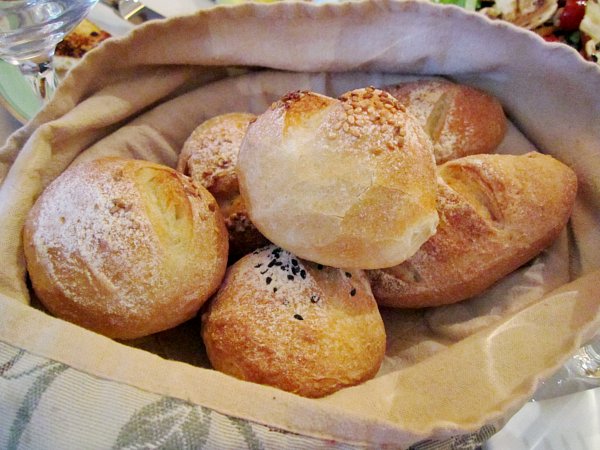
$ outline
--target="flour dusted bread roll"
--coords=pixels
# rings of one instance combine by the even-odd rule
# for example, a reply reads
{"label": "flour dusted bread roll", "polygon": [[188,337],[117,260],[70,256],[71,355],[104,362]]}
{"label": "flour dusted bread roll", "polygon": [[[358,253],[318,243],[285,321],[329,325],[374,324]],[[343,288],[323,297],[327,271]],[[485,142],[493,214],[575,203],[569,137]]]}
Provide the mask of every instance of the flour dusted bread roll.
{"label": "flour dusted bread roll", "polygon": [[373,377],[377,373],[384,356],[386,340],[384,326],[364,272],[360,270],[345,270],[326,267],[301,260],[281,248],[271,245],[245,256],[228,269],[224,282],[202,317],[202,334],[210,361],[214,368],[241,379],[272,386],[307,397],[321,397],[347,386],[355,385]]}
{"label": "flour dusted bread roll", "polygon": [[215,196],[225,220],[229,235],[230,258],[234,260],[260,247],[268,244],[267,240],[254,226],[248,216],[244,202],[240,195],[236,171],[239,149],[249,123],[257,117],[249,113],[234,112],[213,117],[199,125],[185,142],[178,161],[177,169],[183,173],[190,176],[194,182],[204,187]]}
{"label": "flour dusted bread roll", "polygon": [[413,257],[396,267],[368,272],[374,294],[380,305],[412,308],[450,304],[476,295],[535,256],[555,240],[568,221],[575,199],[577,187],[576,175],[569,167],[549,156],[533,152],[521,156],[507,155],[479,155],[466,157],[445,163],[438,168],[439,180],[438,211],[441,217],[437,233],[427,241]]}
{"label": "flour dusted bread roll", "polygon": [[217,290],[225,272],[227,260],[227,233],[215,199],[203,188],[197,188],[187,178],[170,168],[150,162],[117,158],[105,158],[78,164],[63,172],[41,195],[30,212],[24,228],[24,249],[30,278],[36,294],[49,311],[59,317],[112,338],[129,339],[151,334],[175,326],[192,317],[211,294]]}
{"label": "flour dusted bread roll", "polygon": [[464,156],[483,153],[492,153],[502,141],[507,131],[507,120],[500,102],[496,98],[485,92],[472,87],[439,79],[441,80],[420,80],[382,88],[391,93],[419,122],[432,140],[435,157],[438,164]]}
{"label": "flour dusted bread roll", "polygon": [[430,143],[421,127],[412,120],[390,94],[373,88],[364,88],[349,92],[336,99],[310,92],[297,92],[289,94],[274,104],[249,127],[240,150],[238,168],[240,190],[253,223],[270,241],[305,259],[334,267],[376,268],[393,266],[411,256],[434,232],[438,220],[435,207],[436,197],[435,166]]}

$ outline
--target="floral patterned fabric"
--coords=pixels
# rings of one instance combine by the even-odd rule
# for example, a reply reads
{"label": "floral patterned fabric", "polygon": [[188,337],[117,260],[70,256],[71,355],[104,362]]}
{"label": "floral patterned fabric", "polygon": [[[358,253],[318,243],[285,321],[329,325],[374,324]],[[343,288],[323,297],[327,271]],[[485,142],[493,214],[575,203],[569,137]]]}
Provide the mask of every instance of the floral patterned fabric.
{"label": "floral patterned fabric", "polygon": [[[186,450],[223,448],[236,449],[357,449],[366,447],[302,436],[221,414],[208,408],[170,397],[157,395],[134,387],[89,375],[59,362],[37,356],[0,341],[0,397],[2,401],[2,412],[0,416],[0,449],[145,449],[152,448]],[[459,450],[476,449],[496,431],[493,426],[486,426],[476,433],[442,441],[424,441],[413,446],[410,450]]]}

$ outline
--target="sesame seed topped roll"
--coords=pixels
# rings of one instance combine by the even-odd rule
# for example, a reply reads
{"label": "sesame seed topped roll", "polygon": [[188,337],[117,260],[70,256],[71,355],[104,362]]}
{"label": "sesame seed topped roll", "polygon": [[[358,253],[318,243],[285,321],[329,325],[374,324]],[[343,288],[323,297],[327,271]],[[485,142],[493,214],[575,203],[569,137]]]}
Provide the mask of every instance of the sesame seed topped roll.
{"label": "sesame seed topped roll", "polygon": [[249,126],[240,150],[237,169],[240,190],[252,221],[259,231],[271,241],[304,259],[330,266],[371,269],[392,266],[407,259],[434,233],[437,224],[435,166],[431,144],[421,127],[405,112],[397,100],[386,92],[369,87],[348,92],[337,99],[311,92],[296,92],[287,95],[273,105]]}
{"label": "sesame seed topped roll", "polygon": [[240,257],[258,248],[268,244],[268,242],[253,225],[248,217],[244,203],[239,193],[236,169],[239,149],[249,123],[255,119],[255,115],[248,113],[235,112],[215,116],[205,121],[195,128],[184,144],[178,160],[177,170],[191,177],[193,181],[207,189],[215,198],[218,203],[225,220],[229,238],[229,256],[231,260],[236,260]]}

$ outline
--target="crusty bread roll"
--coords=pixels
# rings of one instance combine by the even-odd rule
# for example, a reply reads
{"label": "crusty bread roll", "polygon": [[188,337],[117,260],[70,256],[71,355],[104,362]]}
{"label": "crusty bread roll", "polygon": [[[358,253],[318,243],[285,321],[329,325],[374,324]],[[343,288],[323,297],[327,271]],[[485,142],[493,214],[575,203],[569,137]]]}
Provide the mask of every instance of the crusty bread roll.
{"label": "crusty bread roll", "polygon": [[532,152],[521,156],[507,155],[475,155],[448,162],[438,167],[439,181],[438,209],[440,220],[437,233],[429,239],[413,257],[396,267],[368,272],[374,294],[380,305],[410,308],[450,304],[476,295],[535,256],[555,240],[568,221],[575,199],[577,187],[576,175],[570,168],[550,156]]}
{"label": "crusty bread roll", "polygon": [[336,99],[310,92],[297,92],[289,94],[274,104],[249,127],[239,153],[238,174],[240,189],[253,223],[270,241],[305,259],[334,267],[377,268],[393,266],[411,256],[434,232],[438,220],[435,207],[436,197],[435,166],[430,143],[421,127],[412,120],[390,94],[373,88],[365,88],[349,92]]}
{"label": "crusty bread roll", "polygon": [[202,335],[209,359],[214,368],[241,379],[272,386],[307,397],[321,397],[347,386],[355,385],[373,377],[377,372],[383,360],[386,341],[384,325],[364,272],[360,270],[346,270],[330,268],[301,260],[279,247],[269,245],[242,258],[228,269],[224,282],[202,317]]}
{"label": "crusty bread roll", "polygon": [[177,170],[191,177],[193,181],[203,186],[215,196],[225,220],[229,235],[230,260],[234,260],[258,248],[268,244],[268,240],[259,232],[249,219],[243,200],[240,196],[236,171],[239,149],[249,123],[255,119],[255,115],[248,113],[234,112],[213,117],[199,125],[185,142],[178,160]]}
{"label": "crusty bread roll", "polygon": [[496,98],[485,92],[472,87],[439,79],[441,80],[420,80],[382,88],[395,96],[410,114],[414,115],[432,140],[435,158],[438,164],[468,155],[493,152],[503,140],[507,130],[507,120],[501,104]]}
{"label": "crusty bread roll", "polygon": [[128,339],[148,335],[177,325],[194,316],[203,303],[217,290],[224,275],[227,261],[227,233],[215,199],[203,188],[194,186],[187,178],[170,168],[150,162],[117,158],[104,158],[78,164],[63,172],[41,195],[30,212],[24,228],[24,247],[28,271],[35,293],[50,312],[59,317],[112,338]]}

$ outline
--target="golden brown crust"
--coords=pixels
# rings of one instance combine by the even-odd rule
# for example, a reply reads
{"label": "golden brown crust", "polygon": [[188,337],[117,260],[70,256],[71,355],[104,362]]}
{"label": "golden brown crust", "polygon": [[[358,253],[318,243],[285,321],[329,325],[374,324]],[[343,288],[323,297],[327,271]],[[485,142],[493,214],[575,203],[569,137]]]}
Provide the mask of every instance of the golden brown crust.
{"label": "golden brown crust", "polygon": [[334,269],[303,261],[276,246],[270,245],[247,255],[228,269],[224,282],[202,317],[202,334],[210,361],[214,368],[244,380],[269,385],[307,397],[322,397],[347,386],[355,385],[375,376],[383,360],[386,340],[383,322],[363,271]]}
{"label": "golden brown crust", "polygon": [[491,153],[498,147],[507,132],[507,120],[500,102],[488,93],[469,86],[442,80],[420,80],[383,88],[397,98],[407,111],[415,117],[423,127],[432,141],[437,164],[472,154]]}
{"label": "golden brown crust", "polygon": [[114,158],[103,158],[73,166],[58,177],[42,194],[30,212],[24,228],[24,247],[28,271],[36,294],[49,311],[59,317],[113,338],[129,339],[154,333],[174,326],[192,317],[211,294],[216,291],[224,275],[227,261],[227,238],[225,226],[214,198],[203,188],[197,188],[187,178],[170,168],[149,162]]}
{"label": "golden brown crust", "polygon": [[282,98],[250,125],[240,151],[238,170],[240,189],[253,223],[269,240],[308,260],[336,267],[374,268],[391,266],[411,256],[426,239],[434,233],[437,220],[435,208],[435,166],[430,144],[422,129],[403,112],[400,104],[388,93],[372,88],[350,91],[336,100],[313,92],[295,92]]}
{"label": "golden brown crust", "polygon": [[568,221],[576,195],[577,179],[572,170],[552,157],[538,153],[529,153],[521,156],[505,155],[480,155],[467,157],[448,162],[438,168],[439,180],[438,212],[441,218],[437,233],[427,241],[415,255],[397,267],[368,272],[374,294],[380,305],[410,308],[450,304],[476,295],[535,256],[555,240]]}
{"label": "golden brown crust", "polygon": [[229,234],[230,259],[234,260],[270,242],[259,232],[249,219],[243,200],[240,196],[236,171],[239,149],[249,123],[255,120],[256,116],[249,113],[234,112],[213,117],[198,126],[186,141],[178,160],[177,170],[191,177],[194,182],[204,187],[214,195],[222,211]]}

